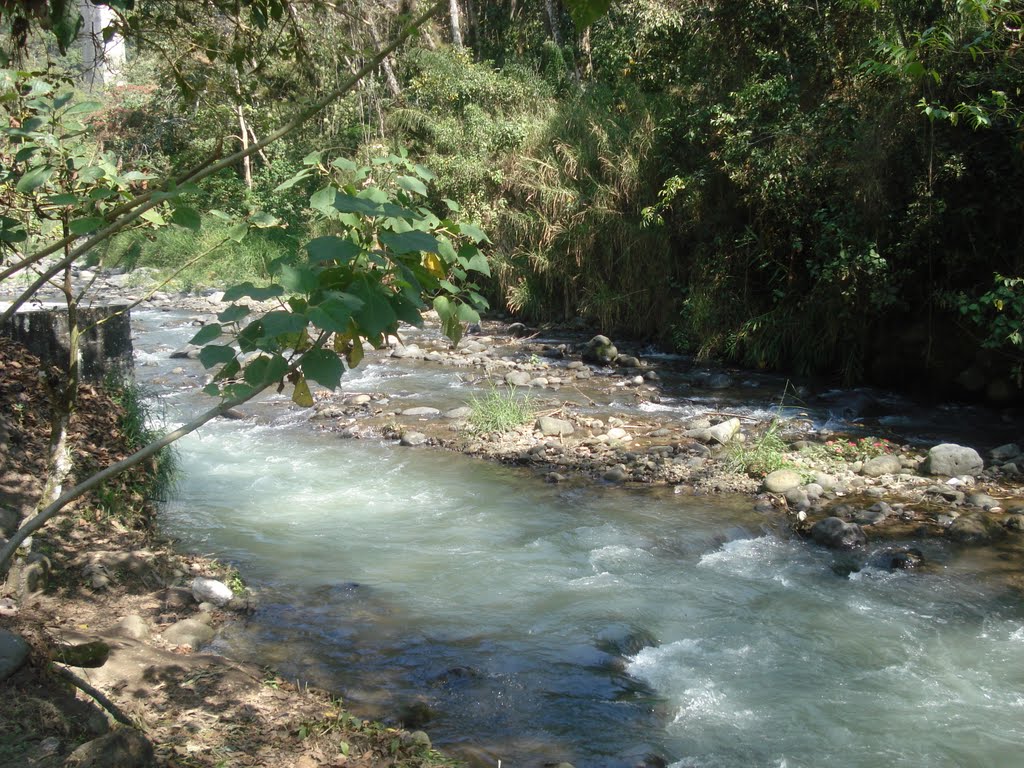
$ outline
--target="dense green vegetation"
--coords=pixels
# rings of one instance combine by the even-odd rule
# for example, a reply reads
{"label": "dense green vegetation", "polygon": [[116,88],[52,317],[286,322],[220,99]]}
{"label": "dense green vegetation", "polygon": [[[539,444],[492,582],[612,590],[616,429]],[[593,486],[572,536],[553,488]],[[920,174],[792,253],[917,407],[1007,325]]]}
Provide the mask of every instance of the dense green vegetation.
{"label": "dense green vegetation", "polygon": [[[490,279],[481,289],[491,303],[533,322],[583,316],[603,332],[653,338],[681,350],[755,366],[901,386],[983,392],[998,400],[1019,394],[1024,310],[1024,143],[1020,6],[1011,0],[835,0],[798,4],[769,0],[618,2],[586,28],[572,21],[573,4],[504,2],[462,3],[457,36],[448,6],[407,46],[300,129],[205,181],[188,201],[195,211],[243,215],[266,211],[287,227],[284,234],[261,229],[244,245],[232,242],[180,276],[186,286],[249,275],[265,280],[273,260],[316,230],[306,202],[316,188],[302,170],[309,151],[324,148],[362,163],[400,150],[432,172],[426,197],[432,209],[457,200],[459,221],[479,221],[492,238]],[[418,4],[346,3],[337,9],[276,2],[182,4],[152,0],[128,5],[120,24],[131,46],[125,82],[108,90],[93,125],[101,146],[126,167],[171,175],[268,135],[294,111],[345,81]],[[122,235],[105,255],[170,269],[181,254],[209,247],[218,235],[213,231]]]}

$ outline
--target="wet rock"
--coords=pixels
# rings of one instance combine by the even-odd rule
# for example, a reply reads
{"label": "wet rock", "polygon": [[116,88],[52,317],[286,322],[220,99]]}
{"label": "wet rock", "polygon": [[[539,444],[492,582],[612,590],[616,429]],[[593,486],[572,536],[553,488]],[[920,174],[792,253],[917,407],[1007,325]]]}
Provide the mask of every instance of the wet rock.
{"label": "wet rock", "polygon": [[630,355],[620,354],[614,361],[616,366],[622,368],[637,368],[641,366],[640,360],[634,356]]}
{"label": "wet rock", "polygon": [[28,658],[30,647],[26,641],[16,634],[0,629],[0,681],[4,680],[21,668]]}
{"label": "wet rock", "polygon": [[981,472],[983,468],[983,461],[975,449],[954,444],[949,443],[938,445],[931,448],[921,468],[925,474],[950,477],[965,475],[975,475]]}
{"label": "wet rock", "polygon": [[506,330],[512,337],[520,338],[529,335],[529,330],[525,324],[518,322],[516,322],[509,325]]}
{"label": "wet rock", "polygon": [[468,418],[472,413],[472,408],[468,406],[461,406],[447,411],[443,413],[443,418],[451,420],[456,420]]}
{"label": "wet rock", "polygon": [[725,373],[716,373],[707,378],[707,387],[714,390],[725,389],[734,386],[734,381],[732,377]]}
{"label": "wet rock", "polygon": [[906,570],[916,568],[922,565],[926,561],[923,555],[918,549],[908,548],[904,548],[890,554],[889,559],[889,568],[893,570]]}
{"label": "wet rock", "polygon": [[416,344],[411,344],[406,346],[398,345],[392,351],[390,357],[397,359],[402,359],[422,357],[424,353]]}
{"label": "wet rock", "polygon": [[544,416],[537,419],[534,427],[545,436],[555,436],[559,437],[571,435],[575,431],[572,423],[566,420],[548,416]]}
{"label": "wet rock", "polygon": [[425,434],[415,431],[408,430],[403,432],[402,433],[399,441],[401,446],[410,447],[416,447],[424,445],[428,442],[428,438]]}
{"label": "wet rock", "polygon": [[431,418],[440,415],[440,410],[436,408],[422,406],[405,409],[400,413],[403,417],[426,417]]}
{"label": "wet rock", "polygon": [[630,476],[624,465],[620,464],[605,471],[602,476],[604,480],[611,482],[624,482],[628,480]]}
{"label": "wet rock", "polygon": [[415,701],[406,704],[400,707],[397,714],[397,719],[407,728],[418,728],[426,725],[434,719],[436,715],[434,711],[426,702],[420,701]]}
{"label": "wet rock", "polygon": [[1015,444],[1005,444],[992,449],[989,453],[989,457],[993,462],[1001,463],[1012,462],[1021,456],[1022,451],[1019,445]]}
{"label": "wet rock", "polygon": [[950,538],[960,543],[969,544],[987,544],[1001,537],[1004,532],[1004,528],[982,513],[973,513],[960,516],[949,525],[947,532]]}
{"label": "wet rock", "polygon": [[209,614],[200,614],[196,617],[184,619],[174,623],[165,629],[162,634],[165,642],[175,646],[189,646],[195,650],[211,642],[215,634],[214,629],[207,623]]}
{"label": "wet rock", "polygon": [[169,356],[170,359],[198,359],[200,348],[192,345],[188,345],[172,352]]}
{"label": "wet rock", "polygon": [[976,492],[969,494],[966,498],[966,503],[972,506],[978,507],[987,511],[999,506],[999,502],[988,494],[981,492]]}
{"label": "wet rock", "polygon": [[885,454],[866,460],[861,469],[861,474],[869,477],[876,478],[889,474],[898,474],[902,468],[902,464],[899,457],[889,454]]}
{"label": "wet rock", "polygon": [[601,365],[612,364],[618,355],[617,349],[608,337],[601,335],[597,335],[590,340],[583,349],[582,356],[583,361],[590,363]]}
{"label": "wet rock", "polygon": [[807,493],[799,487],[795,487],[788,490],[783,494],[790,509],[798,511],[805,511],[811,508],[810,500]]}
{"label": "wet rock", "polygon": [[713,426],[708,429],[711,441],[723,444],[730,442],[740,430],[740,423],[739,419],[734,417]]}
{"label": "wet rock", "polygon": [[372,397],[368,394],[363,393],[359,394],[353,395],[345,399],[345,405],[360,406],[367,405],[372,402]]}
{"label": "wet rock", "polygon": [[937,485],[938,486],[931,486],[924,491],[925,495],[931,495],[938,496],[949,502],[957,504],[963,503],[965,499],[965,494],[954,487]]}
{"label": "wet rock", "polygon": [[829,517],[815,523],[810,530],[811,538],[817,543],[828,548],[842,550],[851,550],[863,546],[868,540],[858,524],[845,521],[837,517]]}
{"label": "wet rock", "polygon": [[132,728],[120,728],[108,734],[83,744],[73,751],[64,764],[66,768],[148,768],[155,765],[154,751],[151,743],[138,731]]}
{"label": "wet rock", "polygon": [[1017,533],[1024,533],[1024,514],[1019,513],[1015,513],[1007,516],[1003,521],[1003,526],[1008,530]]}
{"label": "wet rock", "polygon": [[556,472],[551,472],[545,475],[545,481],[551,483],[561,483],[566,481],[569,479],[564,475],[560,474]]}
{"label": "wet rock", "polygon": [[776,493],[784,493],[789,490],[799,487],[802,483],[802,478],[800,474],[794,470],[788,469],[780,469],[772,472],[766,476],[763,482],[764,489],[769,492]]}
{"label": "wet rock", "polygon": [[504,378],[505,383],[511,386],[529,386],[530,382],[533,378],[529,372],[517,370],[507,373]]}
{"label": "wet rock", "polygon": [[862,526],[868,526],[877,524],[883,522],[889,515],[890,511],[887,505],[877,504],[868,509],[854,510],[850,516],[850,520],[855,523]]}
{"label": "wet rock", "polygon": [[235,595],[229,586],[218,580],[205,577],[196,577],[191,584],[192,595],[197,603],[210,602],[217,606],[222,606],[228,603]]}

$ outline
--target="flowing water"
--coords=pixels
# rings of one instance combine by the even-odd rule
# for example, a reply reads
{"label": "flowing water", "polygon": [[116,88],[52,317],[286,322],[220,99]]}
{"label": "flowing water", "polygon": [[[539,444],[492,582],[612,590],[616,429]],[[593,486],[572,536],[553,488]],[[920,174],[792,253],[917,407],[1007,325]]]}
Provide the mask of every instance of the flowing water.
{"label": "flowing water", "polygon": [[[659,754],[674,766],[1012,766],[1024,763],[1024,610],[1018,598],[979,577],[970,564],[936,543],[925,553],[937,566],[921,574],[864,569],[847,577],[833,554],[773,530],[746,499],[686,497],[657,489],[548,485],[513,469],[441,452],[405,449],[313,431],[283,398],[269,398],[256,421],[219,421],[180,443],[184,473],[176,497],[163,509],[163,528],[189,548],[235,563],[261,596],[259,611],[217,642],[232,653],[334,690],[367,714],[432,713],[427,729],[438,745],[474,755],[481,764],[530,767],[567,759],[577,766],[636,766]],[[178,363],[165,357],[194,331],[176,315],[143,312],[137,319],[141,380],[160,381]],[[356,391],[385,390],[397,399],[433,387],[431,403],[467,399],[446,374],[370,366],[345,384]],[[170,422],[199,407],[192,390],[164,384],[160,396]]]}

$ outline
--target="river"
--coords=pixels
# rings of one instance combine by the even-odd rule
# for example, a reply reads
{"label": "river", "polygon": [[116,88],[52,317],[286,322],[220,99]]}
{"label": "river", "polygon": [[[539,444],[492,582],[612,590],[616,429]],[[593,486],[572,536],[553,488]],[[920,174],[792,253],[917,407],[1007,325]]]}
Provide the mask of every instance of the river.
{"label": "river", "polygon": [[[921,573],[837,569],[835,555],[777,530],[742,497],[677,495],[666,489],[543,483],[525,471],[441,451],[410,449],[314,431],[282,395],[260,403],[255,420],[214,422],[178,444],[183,473],[174,497],[162,509],[161,526],[184,547],[235,564],[260,597],[257,613],[222,634],[216,648],[338,692],[358,712],[423,718],[436,745],[488,765],[535,766],[566,760],[581,768],[656,765],[658,755],[674,767],[949,766],[1019,766],[1024,748],[1024,609],[1018,597],[980,576],[971,561],[935,542],[924,553],[937,566]],[[145,311],[135,314],[138,377],[151,387],[167,422],[179,422],[200,407],[197,363],[166,358],[195,332],[184,314]],[[388,391],[396,400],[433,391],[435,400],[458,403],[469,397],[450,374],[370,364],[343,381],[351,391]]]}

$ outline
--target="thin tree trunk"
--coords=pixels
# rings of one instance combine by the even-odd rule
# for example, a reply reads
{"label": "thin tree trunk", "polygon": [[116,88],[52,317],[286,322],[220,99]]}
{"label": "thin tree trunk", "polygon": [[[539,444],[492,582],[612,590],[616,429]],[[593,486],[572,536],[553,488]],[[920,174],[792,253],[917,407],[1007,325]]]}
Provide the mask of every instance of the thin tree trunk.
{"label": "thin tree trunk", "polygon": [[251,160],[251,156],[248,152],[249,148],[249,131],[247,123],[245,119],[243,106],[239,104],[236,108],[239,123],[241,147],[243,152],[242,163],[244,181],[246,188],[251,190],[253,186]]}
{"label": "thin tree trunk", "polygon": [[461,17],[458,0],[449,0],[449,15],[451,32],[452,44],[455,48],[460,49],[463,47],[463,42],[461,26]]}
{"label": "thin tree trunk", "polygon": [[[401,94],[401,88],[393,69],[390,57],[385,57],[382,61],[381,65],[385,76],[385,81],[389,91],[394,98],[398,98]],[[376,24],[371,15],[367,15],[367,23],[373,45],[379,51],[381,47],[381,43]]]}
{"label": "thin tree trunk", "polygon": [[558,15],[555,3],[555,0],[545,0],[545,4],[552,38],[556,45],[560,47],[563,45],[558,21]]}

